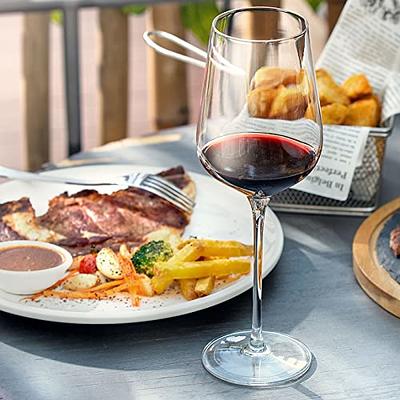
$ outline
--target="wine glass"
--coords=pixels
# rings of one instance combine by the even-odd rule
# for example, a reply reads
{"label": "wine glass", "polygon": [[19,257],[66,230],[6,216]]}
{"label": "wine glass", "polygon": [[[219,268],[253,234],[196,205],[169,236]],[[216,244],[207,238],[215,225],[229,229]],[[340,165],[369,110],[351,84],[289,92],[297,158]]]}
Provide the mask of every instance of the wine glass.
{"label": "wine glass", "polygon": [[262,268],[264,220],[267,206],[272,196],[294,185],[306,177],[316,165],[322,149],[322,128],[319,103],[315,80],[315,74],[310,47],[308,23],[302,16],[283,9],[268,7],[251,7],[230,10],[221,14],[214,19],[211,30],[200,114],[197,129],[197,148],[200,161],[211,176],[246,195],[250,203],[253,215],[254,235],[253,294],[252,327],[248,330],[227,334],[210,342],[203,350],[202,360],[205,368],[216,377],[235,384],[259,387],[272,387],[285,385],[296,380],[306,373],[311,364],[312,356],[308,348],[298,340],[286,334],[262,331]]}

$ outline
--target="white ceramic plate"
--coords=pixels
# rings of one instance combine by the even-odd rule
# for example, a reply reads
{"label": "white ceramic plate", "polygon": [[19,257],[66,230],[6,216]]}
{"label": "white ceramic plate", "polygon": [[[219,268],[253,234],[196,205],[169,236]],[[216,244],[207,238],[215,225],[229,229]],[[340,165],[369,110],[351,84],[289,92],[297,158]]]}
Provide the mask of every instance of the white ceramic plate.
{"label": "white ceramic plate", "polygon": [[[236,281],[217,288],[212,294],[192,301],[187,301],[178,294],[172,293],[151,298],[143,298],[141,306],[135,309],[130,306],[129,302],[121,301],[94,301],[90,300],[66,301],[50,298],[43,299],[39,302],[24,301],[22,297],[0,291],[0,310],[25,317],[51,321],[84,324],[111,324],[139,322],[167,318],[197,311],[227,301],[252,287],[251,274]],[[184,235],[227,240],[232,239],[251,244],[252,237],[251,218],[250,208],[245,196],[206,176],[190,173],[197,186],[196,207],[190,224],[186,229]],[[67,185],[40,183],[10,182],[0,185],[0,202],[18,199],[23,196],[29,197],[38,215],[46,212],[49,199],[65,191],[72,193],[84,188]],[[61,176],[72,176],[76,178],[94,178],[119,175],[129,172],[140,171],[152,173],[159,172],[161,168],[131,165],[97,165],[62,169],[45,173]],[[280,257],[283,247],[283,232],[279,221],[272,211],[268,210],[266,222],[267,233],[264,246],[266,255],[263,274],[264,278],[274,268]],[[110,192],[117,189],[103,188],[97,187],[100,192]]]}

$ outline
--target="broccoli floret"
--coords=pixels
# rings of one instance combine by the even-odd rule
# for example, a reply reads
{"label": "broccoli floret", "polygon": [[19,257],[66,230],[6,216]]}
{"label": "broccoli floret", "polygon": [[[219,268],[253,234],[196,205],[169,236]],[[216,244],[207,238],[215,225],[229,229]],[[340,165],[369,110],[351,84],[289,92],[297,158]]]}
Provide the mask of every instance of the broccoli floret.
{"label": "broccoli floret", "polygon": [[153,277],[154,273],[154,265],[158,262],[162,262],[166,261],[171,258],[173,254],[173,250],[170,244],[162,240],[152,241],[142,246],[136,251],[132,257],[132,261],[134,265],[137,272],[145,274],[150,277]]}

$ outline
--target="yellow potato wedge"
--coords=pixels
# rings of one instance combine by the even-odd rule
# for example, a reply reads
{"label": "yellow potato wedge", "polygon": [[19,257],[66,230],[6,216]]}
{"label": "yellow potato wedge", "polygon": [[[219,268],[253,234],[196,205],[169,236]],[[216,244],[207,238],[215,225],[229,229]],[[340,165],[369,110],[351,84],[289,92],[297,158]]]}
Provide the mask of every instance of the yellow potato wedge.
{"label": "yellow potato wedge", "polygon": [[[179,249],[166,263],[172,265],[178,263],[188,261],[194,261],[201,257],[202,246],[200,242],[194,241],[187,241],[182,248]],[[152,280],[152,285],[155,293],[160,294],[164,293],[170,286],[174,280],[172,279],[166,279],[164,278],[160,279],[153,277]]]}
{"label": "yellow potato wedge", "polygon": [[321,106],[328,105],[328,104],[337,103],[345,105],[349,105],[350,101],[343,88],[338,85],[327,71],[323,69],[316,70],[316,74],[318,90]]}
{"label": "yellow potato wedge", "polygon": [[64,282],[63,287],[65,289],[75,291],[86,289],[89,289],[95,286],[98,282],[98,277],[94,274],[84,274],[80,273],[76,275],[69,278]]}
{"label": "yellow potato wedge", "polygon": [[343,123],[346,125],[374,127],[378,125],[380,120],[381,109],[379,99],[375,96],[370,96],[372,97],[360,100],[353,103],[349,106],[349,111]]}
{"label": "yellow potato wedge", "polygon": [[342,104],[336,103],[335,103],[321,107],[322,120],[323,124],[338,125],[342,124],[344,121],[348,113],[349,109],[350,108]]}
{"label": "yellow potato wedge", "polygon": [[302,90],[299,86],[288,87],[282,86],[280,86],[271,106],[269,117],[275,119],[295,120],[298,119],[303,118],[307,107],[307,98],[302,91]]}
{"label": "yellow potato wedge", "polygon": [[196,291],[195,293],[195,288],[197,280],[195,279],[180,279],[179,282],[180,289],[183,296],[186,300],[192,300],[198,297]]}
{"label": "yellow potato wedge", "polygon": [[121,266],[120,266],[117,254],[110,248],[104,248],[97,254],[96,261],[96,265],[99,271],[109,279],[120,279],[123,275]]}
{"label": "yellow potato wedge", "polygon": [[169,264],[173,264],[178,262],[193,261],[197,260],[198,258],[202,256],[203,246],[202,242],[197,240],[192,240],[194,241],[189,241],[176,253],[166,262]]}
{"label": "yellow potato wedge", "polygon": [[228,258],[232,257],[251,256],[253,253],[253,247],[248,245],[243,244],[237,241],[225,241],[221,240],[201,239],[194,239],[191,243],[200,247],[199,249],[198,258],[190,260],[188,259],[181,261],[193,261],[200,257],[210,258],[211,257]]}
{"label": "yellow potato wedge", "polygon": [[194,290],[196,294],[200,297],[208,295],[211,293],[215,286],[215,279],[214,275],[209,277],[201,278],[197,280]]}
{"label": "yellow potato wedge", "polygon": [[284,85],[295,84],[297,78],[297,74],[296,70],[292,69],[265,66],[258,69],[255,74],[253,79],[253,83],[255,88],[262,87],[266,89],[270,89],[275,88],[282,84]]}
{"label": "yellow potato wedge", "polygon": [[159,295],[165,292],[171,285],[174,281],[175,280],[168,277],[154,276],[151,280],[151,284],[153,289],[155,293]]}
{"label": "yellow potato wedge", "polygon": [[250,258],[233,258],[231,259],[222,259],[202,261],[198,261],[175,263],[176,264],[162,263],[158,264],[155,268],[155,278],[184,279],[196,279],[211,276],[220,276],[239,273],[244,274],[250,271]]}
{"label": "yellow potato wedge", "polygon": [[271,108],[273,102],[277,93],[277,89],[270,89],[263,87],[258,87],[251,91],[248,95],[247,101],[249,114],[254,117],[261,118],[268,118]]}
{"label": "yellow potato wedge", "polygon": [[372,88],[367,78],[364,74],[356,74],[351,76],[347,79],[345,81],[341,86],[348,97],[352,100],[356,100],[362,97],[368,96],[372,94]]}

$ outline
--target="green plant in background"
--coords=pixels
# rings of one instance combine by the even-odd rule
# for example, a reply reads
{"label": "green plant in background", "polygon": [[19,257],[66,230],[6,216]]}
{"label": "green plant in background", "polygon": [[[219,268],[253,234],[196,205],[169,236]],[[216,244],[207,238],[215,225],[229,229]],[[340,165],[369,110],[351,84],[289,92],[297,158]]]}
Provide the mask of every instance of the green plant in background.
{"label": "green plant in background", "polygon": [[201,44],[206,45],[208,42],[210,29],[212,21],[219,12],[218,8],[215,1],[211,0],[200,2],[183,4],[181,7],[181,11],[182,21],[185,28],[192,31],[194,35],[199,41]]}
{"label": "green plant in background", "polygon": [[[210,29],[212,21],[216,15],[218,15],[220,11],[217,5],[217,0],[203,0],[205,1],[193,2],[186,2],[181,5],[181,12],[182,22],[185,28],[191,31],[197,39],[202,45],[207,45],[208,42]],[[128,5],[121,8],[123,13],[130,15],[138,15],[143,14],[146,10],[146,5]],[[51,21],[58,24],[62,24],[63,20],[63,15],[61,10],[53,10],[51,13]],[[325,0],[307,0],[311,7],[316,11]]]}
{"label": "green plant in background", "polygon": [[[181,10],[182,22],[185,28],[193,32],[194,36],[198,39],[201,44],[206,45],[208,41],[209,33],[212,20],[219,12],[216,1],[212,0],[207,0],[199,2],[193,2],[185,3],[181,5]],[[146,10],[146,6],[136,5],[131,5],[121,8],[127,14],[137,15],[141,14]]]}
{"label": "green plant in background", "polygon": [[128,5],[123,7],[122,8],[122,12],[129,15],[139,15],[144,13],[146,9],[146,6],[142,5]]}
{"label": "green plant in background", "polygon": [[317,11],[320,6],[325,0],[307,0],[309,4],[313,9],[315,11]]}
{"label": "green plant in background", "polygon": [[[214,18],[219,12],[216,0],[204,0],[206,1],[183,3],[181,6],[181,12],[182,22],[185,28],[191,31],[201,44],[206,45],[208,42],[209,34],[211,23]],[[143,14],[146,10],[146,5],[128,5],[121,8],[122,12],[128,15],[138,15]],[[58,24],[63,24],[63,14],[61,10],[53,10],[51,13],[51,22]]]}
{"label": "green plant in background", "polygon": [[53,10],[52,12],[51,10],[50,16],[51,22],[58,24],[62,24],[63,22],[63,14],[61,10]]}

